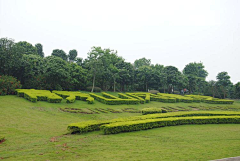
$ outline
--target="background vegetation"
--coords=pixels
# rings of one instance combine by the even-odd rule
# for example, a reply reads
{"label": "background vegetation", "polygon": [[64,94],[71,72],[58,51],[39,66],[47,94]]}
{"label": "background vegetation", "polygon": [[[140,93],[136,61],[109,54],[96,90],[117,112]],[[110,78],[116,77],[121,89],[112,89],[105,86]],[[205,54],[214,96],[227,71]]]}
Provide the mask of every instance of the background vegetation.
{"label": "background vegetation", "polygon": [[26,41],[22,41],[15,43],[13,39],[5,38],[0,38],[0,75],[6,75],[16,77],[21,83],[23,88],[47,89],[52,90],[81,90],[98,91],[102,90],[107,91],[138,91],[159,90],[160,92],[177,93],[181,93],[181,89],[187,89],[189,93],[195,93],[207,95],[220,98],[240,98],[240,81],[234,85],[230,80],[230,77],[226,71],[220,72],[217,76],[217,81],[205,81],[208,73],[204,68],[203,62],[193,62],[186,65],[182,72],[173,66],[165,66],[158,64],[152,65],[150,59],[143,58],[137,60],[132,64],[126,61],[121,57],[117,55],[117,51],[109,49],[103,49],[100,47],[92,47],[88,53],[88,57],[84,59],[77,57],[78,53],[75,49],[70,50],[68,54],[64,51],[60,49],[54,49],[51,56],[44,57],[43,46],[39,43],[34,46]]}

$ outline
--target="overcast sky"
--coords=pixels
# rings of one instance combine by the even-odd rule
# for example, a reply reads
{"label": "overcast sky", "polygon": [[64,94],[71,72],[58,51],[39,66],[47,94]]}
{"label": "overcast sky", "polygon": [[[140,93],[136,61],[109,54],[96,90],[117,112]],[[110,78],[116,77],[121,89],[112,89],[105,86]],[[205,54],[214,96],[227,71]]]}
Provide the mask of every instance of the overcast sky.
{"label": "overcast sky", "polygon": [[146,0],[144,1],[138,0],[65,0],[65,1],[59,0],[0,0],[0,37],[14,38],[15,42],[22,41],[27,41],[32,44],[41,43],[46,57],[50,55],[53,49],[62,49],[67,53],[72,49],[78,50],[78,57],[86,58],[88,53],[92,46],[100,46],[103,48],[110,48],[118,51],[118,55],[123,57],[127,61],[132,63],[137,59],[144,57],[151,60],[152,64],[161,64],[165,66],[171,65],[176,66],[181,72],[187,63],[194,62],[202,62],[209,74],[206,80],[216,80],[216,75],[222,71],[227,71],[231,77],[233,83],[240,81],[240,0]]}

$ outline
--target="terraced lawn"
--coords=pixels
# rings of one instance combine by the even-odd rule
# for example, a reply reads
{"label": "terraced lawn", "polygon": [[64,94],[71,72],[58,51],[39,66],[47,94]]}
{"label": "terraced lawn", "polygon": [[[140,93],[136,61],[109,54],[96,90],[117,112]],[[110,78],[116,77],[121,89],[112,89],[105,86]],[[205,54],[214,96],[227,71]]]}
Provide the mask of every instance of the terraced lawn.
{"label": "terraced lawn", "polygon": [[[123,133],[112,135],[103,135],[100,131],[77,135],[72,135],[68,134],[67,127],[69,123],[91,120],[101,120],[140,115],[140,109],[148,107],[159,107],[169,109],[173,111],[196,110],[229,110],[240,111],[240,101],[235,101],[234,105],[215,105],[203,103],[168,103],[152,102],[144,104],[134,105],[114,105],[112,106],[103,104],[96,101],[92,105],[82,101],[77,101],[71,105],[64,102],[58,104],[43,102],[32,103],[22,98],[15,96],[0,96],[0,136],[5,136],[6,141],[0,144],[0,159],[9,160],[209,160],[229,157],[240,156],[240,124],[216,125],[189,125],[159,128],[155,129],[128,133]],[[63,111],[63,109],[77,109],[74,111],[84,111],[80,112]]]}

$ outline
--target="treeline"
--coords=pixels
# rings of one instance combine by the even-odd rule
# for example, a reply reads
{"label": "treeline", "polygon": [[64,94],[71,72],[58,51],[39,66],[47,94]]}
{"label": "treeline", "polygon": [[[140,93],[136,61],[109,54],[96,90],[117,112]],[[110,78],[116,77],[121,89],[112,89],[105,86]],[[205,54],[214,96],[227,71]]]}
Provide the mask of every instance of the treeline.
{"label": "treeline", "polygon": [[194,62],[186,65],[182,72],[173,66],[165,66],[158,64],[151,64],[151,60],[144,58],[136,60],[133,64],[125,61],[124,58],[117,55],[117,51],[109,49],[103,49],[100,47],[92,47],[88,53],[88,57],[84,60],[78,56],[76,49],[70,50],[68,54],[64,51],[60,49],[56,49],[52,51],[51,56],[44,57],[43,46],[39,43],[34,46],[26,41],[22,41],[15,43],[14,40],[7,38],[0,38],[0,75],[7,75],[16,77],[21,83],[23,88],[29,88],[55,90],[84,90],[97,91],[101,90],[108,91],[138,91],[159,90],[160,92],[175,93],[181,93],[182,89],[187,89],[189,93],[202,94],[222,98],[240,98],[240,82],[234,85],[230,80],[230,77],[227,72],[220,72],[217,76],[217,81],[206,81],[208,73],[204,68],[203,62],[198,63]]}

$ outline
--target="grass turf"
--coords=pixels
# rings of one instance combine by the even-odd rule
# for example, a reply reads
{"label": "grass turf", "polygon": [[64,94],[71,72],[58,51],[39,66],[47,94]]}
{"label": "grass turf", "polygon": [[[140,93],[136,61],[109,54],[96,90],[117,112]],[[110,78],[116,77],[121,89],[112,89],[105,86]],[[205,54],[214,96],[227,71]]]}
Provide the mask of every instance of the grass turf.
{"label": "grass turf", "polygon": [[96,101],[92,106],[82,101],[77,101],[72,104],[66,104],[64,101],[59,104],[55,104],[43,102],[32,103],[22,98],[14,96],[2,96],[0,99],[0,112],[0,135],[5,137],[6,141],[0,144],[0,158],[8,160],[207,160],[237,156],[240,156],[240,125],[235,124],[223,125],[191,125],[161,128],[143,131],[104,136],[101,132],[95,132],[79,135],[63,135],[67,133],[66,127],[70,123],[91,120],[100,120],[139,115],[141,113],[130,113],[126,112],[118,113],[79,114],[63,112],[58,108],[72,108],[87,109],[102,108],[122,109],[130,107],[138,110],[148,107],[176,107],[178,106],[195,110],[199,108],[213,109],[222,110],[220,109],[236,110],[240,110],[240,102],[236,101],[233,105],[216,105],[201,103],[193,103],[189,104],[183,103],[172,104],[168,103],[152,102],[146,104],[134,105],[116,105],[112,106],[103,104]]}

